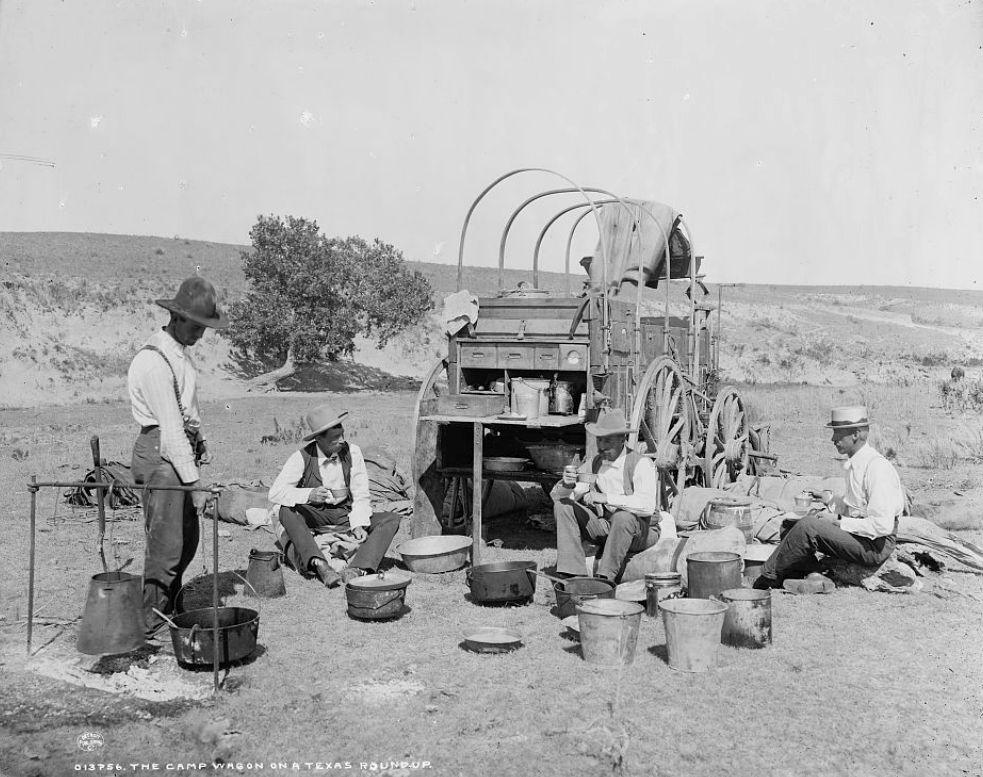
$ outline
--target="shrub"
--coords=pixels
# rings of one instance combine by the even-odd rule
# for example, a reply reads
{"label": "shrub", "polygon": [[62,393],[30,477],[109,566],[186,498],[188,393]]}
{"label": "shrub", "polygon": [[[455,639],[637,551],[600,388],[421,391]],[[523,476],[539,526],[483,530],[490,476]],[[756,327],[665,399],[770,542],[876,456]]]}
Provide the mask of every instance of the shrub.
{"label": "shrub", "polygon": [[333,361],[354,351],[354,338],[361,334],[377,338],[379,347],[410,325],[417,323],[433,307],[431,286],[420,271],[408,269],[399,250],[377,239],[370,243],[359,237],[329,238],[321,234],[316,223],[303,218],[260,216],[250,233],[253,250],[242,252],[243,270],[250,286],[244,298],[229,306],[230,328],[223,331],[241,356],[260,360],[267,365],[316,362],[321,359]]}

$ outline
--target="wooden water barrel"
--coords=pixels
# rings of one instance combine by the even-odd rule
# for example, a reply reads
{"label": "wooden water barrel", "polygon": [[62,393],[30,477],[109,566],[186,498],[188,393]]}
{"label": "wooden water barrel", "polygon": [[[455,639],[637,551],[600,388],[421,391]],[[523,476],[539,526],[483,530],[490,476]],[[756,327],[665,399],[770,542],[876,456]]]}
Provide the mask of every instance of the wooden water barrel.
{"label": "wooden water barrel", "polygon": [[722,497],[710,501],[706,507],[705,528],[709,530],[718,529],[728,526],[735,526],[743,532],[746,541],[750,542],[753,537],[753,525],[750,499],[733,497]]}

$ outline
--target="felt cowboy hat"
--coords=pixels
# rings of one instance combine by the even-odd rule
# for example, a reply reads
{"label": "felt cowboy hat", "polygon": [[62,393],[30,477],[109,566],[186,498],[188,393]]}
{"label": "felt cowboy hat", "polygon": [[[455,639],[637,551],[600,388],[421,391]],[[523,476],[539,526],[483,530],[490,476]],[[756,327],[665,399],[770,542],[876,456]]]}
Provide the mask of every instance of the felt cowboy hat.
{"label": "felt cowboy hat", "polygon": [[829,428],[854,428],[869,427],[869,418],[866,406],[844,406],[831,409],[831,421],[825,426]]}
{"label": "felt cowboy hat", "polygon": [[199,325],[216,329],[224,329],[229,325],[226,317],[218,308],[216,304],[217,295],[214,286],[206,279],[196,276],[192,276],[183,281],[177,293],[173,299],[157,299],[156,304]]}
{"label": "felt cowboy hat", "polygon": [[349,413],[347,410],[337,411],[327,405],[322,405],[311,410],[306,417],[306,421],[311,431],[309,434],[303,437],[303,441],[310,441],[319,434],[330,428],[341,425]]}
{"label": "felt cowboy hat", "polygon": [[631,430],[628,425],[624,411],[620,408],[601,409],[596,421],[584,424],[587,432],[597,437],[602,437],[629,433]]}

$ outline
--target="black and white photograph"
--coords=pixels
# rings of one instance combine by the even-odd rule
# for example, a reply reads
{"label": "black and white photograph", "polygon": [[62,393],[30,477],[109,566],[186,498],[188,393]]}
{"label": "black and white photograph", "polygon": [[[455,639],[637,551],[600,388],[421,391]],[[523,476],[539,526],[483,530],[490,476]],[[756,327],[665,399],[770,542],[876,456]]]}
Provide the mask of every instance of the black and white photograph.
{"label": "black and white photograph", "polygon": [[0,777],[180,774],[613,777],[934,777],[983,775],[983,52],[983,0],[0,0],[0,551]]}

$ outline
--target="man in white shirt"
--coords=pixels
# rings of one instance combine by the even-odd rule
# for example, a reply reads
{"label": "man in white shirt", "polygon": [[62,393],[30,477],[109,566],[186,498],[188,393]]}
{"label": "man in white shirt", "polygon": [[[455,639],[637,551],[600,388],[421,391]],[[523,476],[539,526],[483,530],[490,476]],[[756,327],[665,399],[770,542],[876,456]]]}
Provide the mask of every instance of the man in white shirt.
{"label": "man in white shirt", "polygon": [[604,546],[596,575],[613,582],[622,574],[629,552],[639,552],[655,544],[659,537],[659,525],[651,521],[657,502],[657,475],[653,462],[645,456],[627,448],[628,426],[624,412],[620,409],[601,410],[596,423],[585,424],[587,432],[596,436],[598,455],[581,465],[577,474],[597,476],[593,488],[577,488],[577,475],[565,471],[563,478],[551,491],[557,528],[557,574],[582,577],[587,570],[581,539],[585,537]]}
{"label": "man in white shirt", "polygon": [[867,408],[863,406],[833,407],[831,415],[832,442],[840,454],[848,456],[844,465],[846,485],[844,497],[838,497],[827,491],[813,495],[825,502],[826,510],[811,514],[797,521],[762,568],[762,575],[753,583],[756,589],[784,586],[790,590],[798,590],[795,578],[819,568],[815,553],[875,568],[887,559],[895,548],[898,519],[904,511],[906,498],[898,473],[889,461],[868,444],[869,424]]}
{"label": "man in white shirt", "polygon": [[[328,406],[320,406],[310,412],[305,419],[312,432],[303,438],[308,444],[290,456],[270,489],[269,498],[276,508],[280,524],[286,535],[282,545],[287,561],[302,574],[315,576],[328,588],[366,573],[375,571],[387,552],[399,527],[400,517],[393,513],[373,513],[365,460],[359,447],[346,441],[343,426],[348,411],[335,412]],[[342,533],[350,531],[360,545],[340,575],[331,568],[314,538],[315,533]]]}
{"label": "man in white shirt", "polygon": [[[169,323],[151,337],[133,359],[128,371],[128,388],[132,415],[141,428],[133,449],[131,470],[137,484],[200,486],[198,464],[208,461],[202,434],[196,387],[196,368],[187,349],[201,338],[206,328],[226,328],[227,320],[217,307],[215,289],[206,279],[195,276],[183,281],[174,299],[158,299],[157,304],[171,312]],[[164,622],[153,610],[171,614],[182,583],[182,575],[197,551],[199,536],[198,515],[204,511],[209,493],[150,490],[145,493],[146,547],[143,580],[144,615],[148,638],[152,638]]]}

